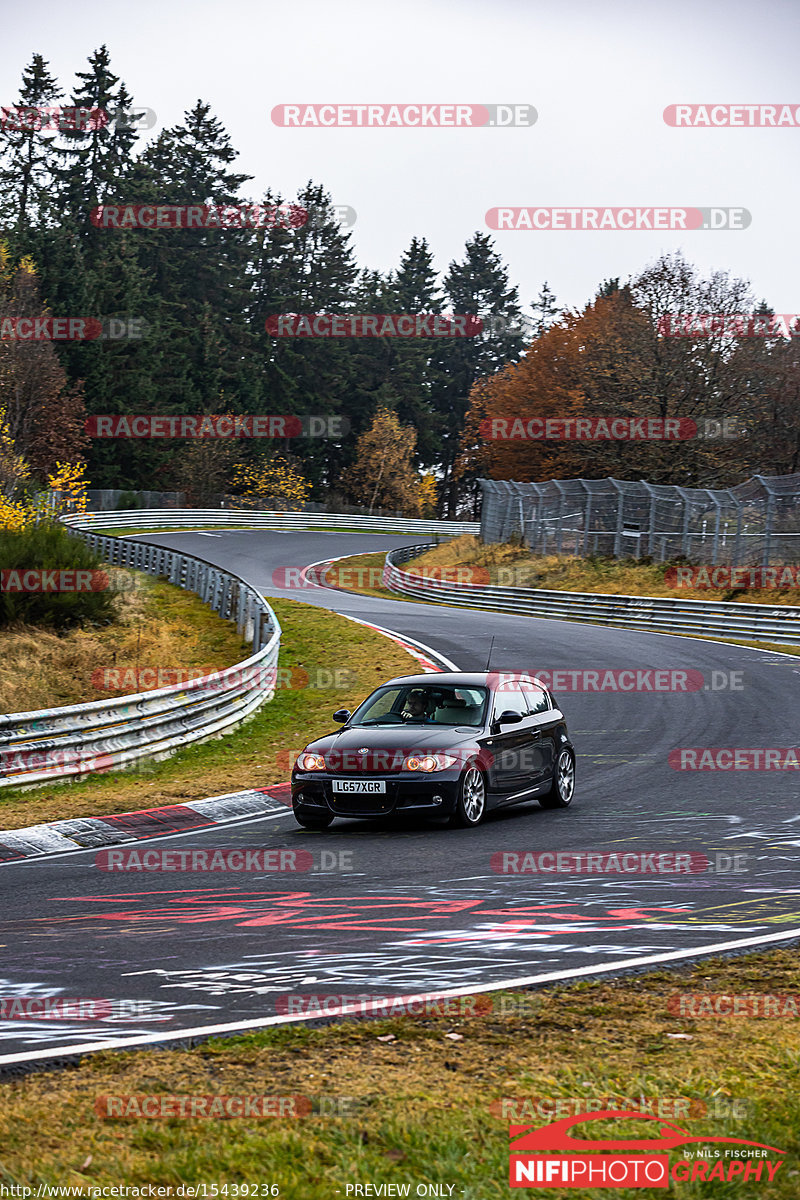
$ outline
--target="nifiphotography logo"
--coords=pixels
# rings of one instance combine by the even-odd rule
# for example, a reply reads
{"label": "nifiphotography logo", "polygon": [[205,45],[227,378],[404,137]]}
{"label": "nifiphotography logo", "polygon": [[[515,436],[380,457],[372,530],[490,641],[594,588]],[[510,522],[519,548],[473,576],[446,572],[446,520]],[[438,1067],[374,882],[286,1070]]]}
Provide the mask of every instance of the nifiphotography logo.
{"label": "nifiphotography logo", "polygon": [[[509,1182],[511,1187],[574,1188],[670,1188],[670,1182],[707,1181],[770,1183],[786,1160],[782,1157],[774,1161],[772,1155],[784,1156],[785,1152],[773,1146],[737,1138],[692,1135],[685,1129],[648,1114],[628,1111],[607,1110],[588,1114],[579,1114],[541,1127],[509,1125],[510,1167]],[[610,1119],[654,1121],[659,1129],[656,1137],[636,1139],[614,1138],[594,1140],[571,1136],[571,1126],[589,1121]],[[670,1165],[668,1150],[692,1143],[704,1146],[695,1152],[684,1150],[682,1158]],[[558,1151],[553,1155],[542,1151]]]}

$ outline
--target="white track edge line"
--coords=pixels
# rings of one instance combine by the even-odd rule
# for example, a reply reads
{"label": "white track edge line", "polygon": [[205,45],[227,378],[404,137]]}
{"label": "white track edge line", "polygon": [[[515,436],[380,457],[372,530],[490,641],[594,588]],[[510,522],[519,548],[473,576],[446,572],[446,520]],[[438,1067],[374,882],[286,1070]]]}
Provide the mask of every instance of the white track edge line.
{"label": "white track edge line", "polygon": [[[560,983],[568,980],[602,974],[612,974],[625,969],[695,957],[702,957],[742,947],[757,946],[800,938],[800,927],[790,931],[645,956],[609,963],[599,964],[530,976],[525,976],[483,985],[385,997],[375,1003],[377,1007],[384,1006],[390,1001],[412,1003],[416,1000],[437,1000],[504,990],[545,983]],[[25,1063],[99,1051],[160,1044],[192,1038],[260,1029],[281,1025],[355,1014],[365,1015],[359,1005],[342,1005],[325,1013],[280,1015],[254,1020],[196,1027],[173,1033],[86,1043],[27,1053],[0,1056],[0,1064]],[[375,1019],[382,1019],[379,1012]]]}
{"label": "white track edge line", "polygon": [[[694,634],[671,633],[655,630],[641,629],[618,625],[608,625],[603,622],[582,620],[574,618],[570,620],[560,617],[508,612],[504,610],[467,605],[450,599],[425,599],[387,588],[392,594],[386,597],[372,597],[376,599],[392,600],[396,602],[419,603],[429,607],[445,608],[450,607],[457,611],[465,610],[504,617],[554,621],[566,624],[579,624],[625,632],[644,633],[650,636],[657,636],[697,641],[750,651],[754,653],[764,653],[792,659],[800,664],[800,656],[788,652],[769,649],[766,645],[744,645],[737,641],[731,641]],[[303,572],[329,562],[336,562],[346,558],[360,556],[344,555],[336,558],[324,559],[308,565]],[[324,589],[325,585],[309,582],[314,587]],[[349,589],[339,589],[330,588],[326,590],[349,591]],[[362,596],[366,594],[352,591],[351,594]]]}
{"label": "white track edge line", "polygon": [[386,636],[401,643],[406,642],[441,662],[450,670],[460,673],[458,666],[445,656],[428,645],[403,633],[391,630],[360,618],[355,617],[348,614],[336,613],[346,619],[373,629]]}
{"label": "white track edge line", "polygon": [[[286,806],[286,812],[274,812],[259,814],[250,814],[216,821],[204,826],[197,826],[188,830],[152,834],[143,838],[136,838],[116,843],[108,843],[91,847],[81,847],[76,845],[74,849],[57,850],[3,861],[0,865],[0,870],[7,867],[19,866],[81,853],[98,853],[105,850],[122,848],[129,849],[136,845],[157,840],[169,840],[210,832],[215,828],[246,824],[250,822],[272,820],[278,819],[286,815],[292,815],[290,807]],[[3,832],[16,833],[17,831],[9,830]]]}

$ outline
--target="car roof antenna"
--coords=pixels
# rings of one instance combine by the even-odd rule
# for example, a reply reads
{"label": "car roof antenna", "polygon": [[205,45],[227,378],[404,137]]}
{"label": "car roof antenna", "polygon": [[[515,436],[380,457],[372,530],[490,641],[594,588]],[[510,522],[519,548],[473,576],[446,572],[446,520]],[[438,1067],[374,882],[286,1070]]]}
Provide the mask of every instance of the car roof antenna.
{"label": "car roof antenna", "polygon": [[486,663],[485,672],[488,672],[495,638],[492,635],[489,652]]}

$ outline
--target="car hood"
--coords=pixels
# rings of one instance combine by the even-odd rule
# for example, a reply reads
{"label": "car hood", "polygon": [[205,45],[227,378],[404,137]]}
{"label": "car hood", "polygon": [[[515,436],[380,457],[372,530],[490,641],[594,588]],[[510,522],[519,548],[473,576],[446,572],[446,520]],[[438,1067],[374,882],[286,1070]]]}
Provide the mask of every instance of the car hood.
{"label": "car hood", "polygon": [[329,751],[348,752],[366,748],[369,752],[382,751],[398,752],[406,750],[410,753],[426,750],[443,750],[470,742],[474,742],[483,730],[476,727],[460,727],[416,725],[409,723],[408,725],[379,727],[374,726],[346,728],[308,743],[308,749],[321,752]]}

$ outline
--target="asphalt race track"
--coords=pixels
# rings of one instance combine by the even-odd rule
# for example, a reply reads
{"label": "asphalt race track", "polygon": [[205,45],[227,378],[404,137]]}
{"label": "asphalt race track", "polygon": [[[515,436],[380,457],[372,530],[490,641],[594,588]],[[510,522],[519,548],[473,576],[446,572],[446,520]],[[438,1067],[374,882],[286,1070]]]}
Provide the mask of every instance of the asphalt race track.
{"label": "asphalt race track", "polygon": [[[268,817],[157,840],[159,848],[229,847],[307,849],[316,869],[299,874],[108,873],[97,868],[92,850],[0,866],[2,896],[0,996],[92,998],[116,1001],[109,1014],[68,1020],[0,1020],[0,1064],[10,1065],[119,1041],[130,1043],[285,1016],[300,995],[403,995],[452,989],[474,993],[492,985],[631,969],[724,947],[731,950],[790,939],[800,928],[800,808],[797,770],[675,770],[667,759],[679,747],[796,747],[800,701],[800,660],[774,653],[685,638],[365,597],[317,587],[277,589],[272,572],[324,559],[411,544],[408,535],[310,534],[233,531],[222,534],[173,533],[147,536],[226,566],[265,592],[331,608],[418,640],[460,669],[483,670],[493,635],[492,668],[540,671],[630,668],[702,671],[706,684],[695,692],[572,693],[557,689],[578,754],[577,798],[567,811],[546,811],[530,804],[490,818],[474,831],[397,820],[386,824],[339,820],[324,834],[301,830],[282,803]],[[709,867],[690,874],[499,874],[491,868],[496,852],[571,851],[705,854]],[[331,668],[347,666],[330,646]]]}

